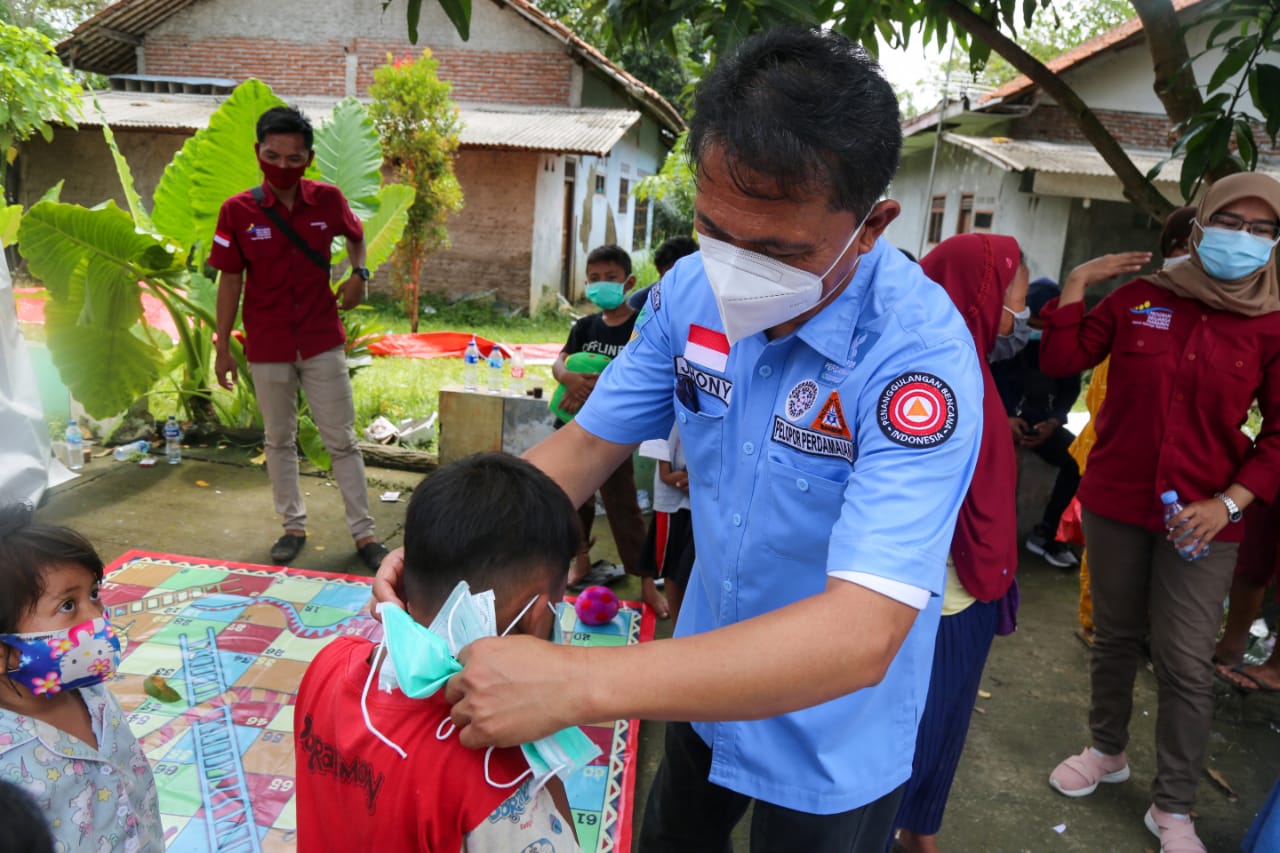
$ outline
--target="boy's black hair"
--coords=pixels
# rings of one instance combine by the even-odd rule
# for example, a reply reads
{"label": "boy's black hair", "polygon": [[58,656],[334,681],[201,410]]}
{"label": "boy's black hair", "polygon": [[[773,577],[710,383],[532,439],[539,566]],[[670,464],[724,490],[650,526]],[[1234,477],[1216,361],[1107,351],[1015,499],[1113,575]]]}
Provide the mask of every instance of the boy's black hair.
{"label": "boy's black hair", "polygon": [[669,269],[681,258],[699,251],[698,243],[691,236],[675,236],[667,239],[654,251],[653,260],[656,269],[661,273]]}
{"label": "boy's black hair", "polygon": [[0,824],[5,830],[0,835],[0,853],[53,853],[54,847],[52,835],[46,818],[35,801],[24,789],[8,781],[0,780]]}
{"label": "boy's black hair", "polygon": [[[733,185],[746,195],[801,200],[816,191],[827,193],[830,209],[865,216],[887,188],[897,169],[902,142],[897,98],[876,62],[859,45],[838,34],[817,28],[783,27],[749,38],[731,55],[721,59],[698,86],[687,146],[696,169],[713,147],[722,149]],[[753,175],[771,179],[777,187],[759,186]]]}
{"label": "boy's black hair", "polygon": [[81,565],[99,581],[103,578],[104,568],[102,560],[88,540],[75,531],[65,527],[29,523],[30,508],[22,505],[0,508],[0,633],[17,633],[19,623],[44,594],[44,570],[57,565],[70,563]]}
{"label": "boy's black hair", "polygon": [[588,266],[594,263],[613,263],[622,268],[626,276],[630,277],[632,273],[632,262],[628,253],[619,246],[612,244],[605,244],[591,250],[587,257],[586,262]]}
{"label": "boy's black hair", "polygon": [[295,106],[274,107],[264,112],[257,121],[256,130],[256,138],[259,143],[263,142],[266,136],[272,134],[299,134],[303,136],[305,146],[308,151],[313,150],[314,140],[314,131],[310,120]]}
{"label": "boy's black hair", "polygon": [[475,593],[492,588],[501,601],[504,591],[531,578],[566,572],[581,542],[581,526],[575,509],[565,492],[548,476],[528,462],[505,453],[477,454],[441,467],[416,487],[408,506],[405,523],[405,589],[410,603],[441,605],[458,582],[465,579]]}

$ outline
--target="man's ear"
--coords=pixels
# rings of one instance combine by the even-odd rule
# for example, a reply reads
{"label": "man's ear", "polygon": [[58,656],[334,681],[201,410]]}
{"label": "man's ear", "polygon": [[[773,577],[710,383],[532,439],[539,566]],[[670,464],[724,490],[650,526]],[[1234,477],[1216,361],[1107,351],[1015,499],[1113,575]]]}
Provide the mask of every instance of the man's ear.
{"label": "man's ear", "polygon": [[877,240],[891,223],[899,216],[901,209],[899,202],[888,199],[880,202],[872,209],[859,236],[859,252],[864,253],[870,251]]}
{"label": "man's ear", "polygon": [[313,164],[315,157],[315,152],[313,148],[309,153],[307,164],[307,167],[309,167]]}

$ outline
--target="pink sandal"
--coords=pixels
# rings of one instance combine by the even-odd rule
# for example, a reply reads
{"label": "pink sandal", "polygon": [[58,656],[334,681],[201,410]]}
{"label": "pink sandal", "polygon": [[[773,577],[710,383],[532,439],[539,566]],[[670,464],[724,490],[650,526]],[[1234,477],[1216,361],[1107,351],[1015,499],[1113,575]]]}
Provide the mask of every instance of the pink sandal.
{"label": "pink sandal", "polygon": [[1194,822],[1187,816],[1175,816],[1160,809],[1153,804],[1145,815],[1144,822],[1146,826],[1159,840],[1161,853],[1206,853],[1206,847],[1199,839],[1194,827]]}
{"label": "pink sandal", "polygon": [[1124,753],[1117,756],[1105,756],[1088,746],[1081,754],[1069,757],[1060,763],[1051,774],[1049,781],[1051,786],[1063,795],[1070,797],[1081,797],[1089,795],[1095,791],[1099,783],[1116,783],[1126,781],[1131,774]]}

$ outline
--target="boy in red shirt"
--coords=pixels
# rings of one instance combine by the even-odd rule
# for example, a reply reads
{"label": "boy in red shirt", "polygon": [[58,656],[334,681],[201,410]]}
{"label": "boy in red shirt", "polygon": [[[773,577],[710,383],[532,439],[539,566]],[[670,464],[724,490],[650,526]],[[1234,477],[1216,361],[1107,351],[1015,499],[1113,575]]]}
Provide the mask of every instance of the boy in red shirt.
{"label": "boy in red shirt", "polygon": [[[320,652],[301,681],[295,714],[298,847],[300,851],[352,851],[375,845],[385,853],[400,851],[579,851],[563,786],[553,775],[543,788],[519,748],[472,750],[458,742],[443,688],[415,700],[424,649],[450,649],[476,633],[474,602],[492,591],[491,632],[551,637],[556,619],[554,605],[563,599],[569,565],[582,536],[574,508],[561,488],[534,466],[504,453],[476,455],[441,468],[416,488],[406,514],[404,557],[407,612],[396,624],[409,627],[393,633],[390,614],[383,618],[389,632],[385,658],[369,639],[337,638]],[[446,652],[440,656],[439,687],[458,666]],[[458,590],[464,580],[475,599]],[[421,644],[402,645],[403,637]]]}

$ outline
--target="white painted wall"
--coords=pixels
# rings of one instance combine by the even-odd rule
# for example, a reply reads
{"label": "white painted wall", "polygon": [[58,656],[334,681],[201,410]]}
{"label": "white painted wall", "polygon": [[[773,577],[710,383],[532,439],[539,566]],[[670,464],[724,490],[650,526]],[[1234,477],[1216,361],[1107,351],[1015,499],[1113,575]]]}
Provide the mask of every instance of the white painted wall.
{"label": "white painted wall", "polygon": [[889,241],[919,257],[932,247],[927,245],[920,251],[933,195],[946,195],[942,239],[956,234],[962,193],[974,193],[974,211],[991,210],[994,214],[991,232],[1015,236],[1026,255],[1033,278],[1042,275],[1057,278],[1061,267],[1070,209],[1070,199],[1032,195],[1019,190],[1020,176],[1003,170],[983,158],[943,142],[931,191],[929,185],[930,151],[919,152],[904,159],[887,195],[902,204],[902,214],[885,232]]}
{"label": "white painted wall", "polygon": [[529,301],[531,312],[535,310],[545,293],[558,294],[560,287],[562,232],[564,217],[564,155],[546,154],[541,157],[535,184],[535,208],[532,238],[532,253]]}
{"label": "white painted wall", "polygon": [[[381,0],[332,0],[319,4],[306,0],[278,0],[269,4],[256,0],[199,0],[154,27],[155,34],[194,33],[210,36],[242,36],[255,33],[304,41],[333,38],[343,39],[352,37],[401,41],[407,37],[404,3],[394,3],[383,13]],[[563,46],[558,41],[511,9],[494,2],[476,2],[472,4],[470,40],[463,42],[437,2],[423,2],[419,27],[419,46],[501,51],[563,51]]]}
{"label": "white painted wall", "polygon": [[[1162,114],[1166,111],[1153,90],[1154,76],[1151,53],[1145,39],[1129,47],[1110,51],[1086,62],[1062,76],[1091,108]],[[1205,86],[1223,56],[1223,51],[1217,48],[1192,61],[1198,85]],[[1192,25],[1187,36],[1188,50],[1193,57],[1205,48],[1211,25]],[[1241,98],[1241,106],[1253,111],[1252,102],[1246,86]],[[1240,75],[1236,75],[1230,85],[1234,86]],[[1188,14],[1183,20],[1193,20]]]}

